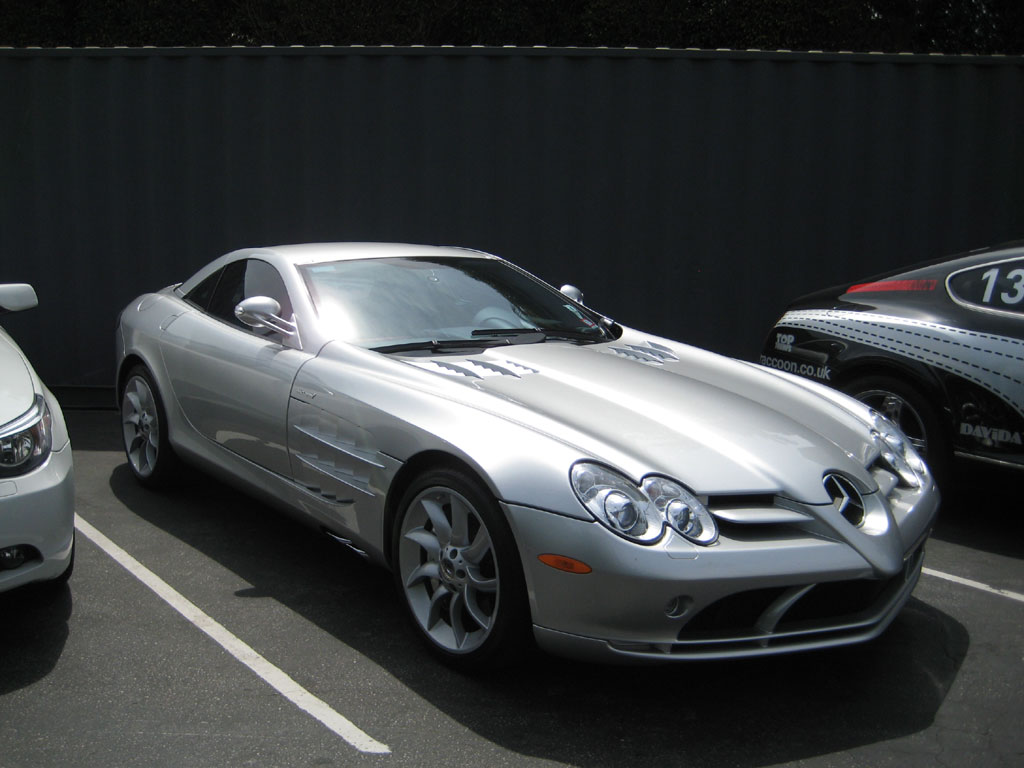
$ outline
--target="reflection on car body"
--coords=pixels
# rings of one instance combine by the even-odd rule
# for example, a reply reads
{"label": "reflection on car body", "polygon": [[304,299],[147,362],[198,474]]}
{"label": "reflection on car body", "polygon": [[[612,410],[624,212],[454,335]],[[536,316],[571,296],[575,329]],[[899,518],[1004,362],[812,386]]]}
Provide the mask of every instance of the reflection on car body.
{"label": "reflection on car body", "polygon": [[936,469],[945,468],[953,455],[1020,467],[1024,463],[1024,246],[1010,245],[934,262],[818,292],[794,301],[767,337],[760,360],[763,364],[821,381],[845,391],[891,416]]}
{"label": "reflection on car body", "polygon": [[183,283],[137,298],[122,312],[117,333],[119,398],[128,464],[141,482],[157,487],[179,470],[178,458],[201,466],[302,517],[393,573],[413,627],[441,660],[468,669],[489,667],[516,655],[532,638],[550,651],[592,659],[663,660],[748,656],[838,645],[874,638],[892,621],[915,585],[939,497],[928,469],[895,426],[857,401],[821,386],[620,326],[580,303],[574,288],[560,292],[498,257],[464,249],[394,244],[310,244],[239,250],[214,261]]}

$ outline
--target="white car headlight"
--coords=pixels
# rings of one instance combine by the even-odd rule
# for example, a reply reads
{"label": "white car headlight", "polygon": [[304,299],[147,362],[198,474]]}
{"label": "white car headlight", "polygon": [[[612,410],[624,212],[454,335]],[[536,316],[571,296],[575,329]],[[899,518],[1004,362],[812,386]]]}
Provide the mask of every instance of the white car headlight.
{"label": "white car headlight", "polygon": [[674,481],[658,476],[647,476],[640,487],[618,472],[591,462],[579,462],[573,466],[570,474],[572,486],[578,498],[597,520],[614,532],[638,543],[651,544],[662,538],[666,524],[692,542],[704,545],[712,544],[717,540],[718,530],[714,519],[700,501],[691,493]]}
{"label": "white car headlight", "polygon": [[928,474],[927,466],[910,442],[896,424],[880,413],[872,411],[872,434],[884,460],[899,477],[903,484],[912,488],[918,488],[922,486]]}
{"label": "white car headlight", "polygon": [[34,469],[46,461],[51,449],[52,434],[51,429],[51,415],[43,397],[37,396],[32,408],[19,418],[0,427],[0,476],[22,475]]}

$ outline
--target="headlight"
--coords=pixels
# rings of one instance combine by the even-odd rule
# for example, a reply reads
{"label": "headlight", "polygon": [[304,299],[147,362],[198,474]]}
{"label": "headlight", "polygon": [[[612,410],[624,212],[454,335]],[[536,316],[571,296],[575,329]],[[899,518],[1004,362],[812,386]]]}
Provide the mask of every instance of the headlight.
{"label": "headlight", "polygon": [[571,470],[571,483],[578,498],[597,520],[613,531],[635,542],[649,544],[658,541],[662,536],[666,524],[690,541],[705,545],[714,543],[718,536],[717,526],[712,516],[695,496],[677,483],[666,478],[654,476],[646,477],[640,488],[623,475],[606,467],[589,462],[578,462]]}
{"label": "headlight", "polygon": [[906,437],[896,424],[878,412],[872,411],[872,434],[884,460],[899,477],[903,484],[912,488],[918,488],[922,486],[928,473],[927,466]]}
{"label": "headlight", "polygon": [[22,475],[34,469],[46,461],[51,449],[51,414],[42,396],[37,396],[32,408],[21,417],[0,427],[0,476]]}

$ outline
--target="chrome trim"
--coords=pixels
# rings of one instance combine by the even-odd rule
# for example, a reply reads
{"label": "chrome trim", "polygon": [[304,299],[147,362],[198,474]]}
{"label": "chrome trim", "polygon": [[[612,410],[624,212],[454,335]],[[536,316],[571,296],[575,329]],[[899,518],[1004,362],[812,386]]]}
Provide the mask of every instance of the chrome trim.
{"label": "chrome trim", "polygon": [[1000,459],[978,455],[962,451],[955,451],[954,455],[958,458],[970,460],[991,465],[1019,470],[1024,470],[1024,465],[1017,463]]}
{"label": "chrome trim", "polygon": [[[368,488],[368,479],[363,478],[347,473],[328,463],[317,459],[311,459],[296,453],[296,458],[310,468],[341,483],[346,486],[374,498],[377,494]],[[344,503],[341,499],[338,503]]]}
{"label": "chrome trim", "polygon": [[760,643],[763,647],[767,647],[776,627],[783,617],[793,605],[814,588],[816,583],[803,586],[794,586],[784,592],[760,615],[754,625],[755,629],[767,635]]}
{"label": "chrome trim", "polygon": [[380,455],[379,452],[372,452],[359,449],[355,445],[336,438],[331,438],[303,426],[293,425],[296,430],[316,441],[340,452],[352,458],[378,469],[384,469],[385,465],[373,458]]}
{"label": "chrome trim", "polygon": [[723,509],[708,508],[709,512],[716,518],[727,522],[744,525],[780,524],[789,523],[800,523],[815,519],[811,515],[799,510],[785,508],[781,509],[731,508]]}

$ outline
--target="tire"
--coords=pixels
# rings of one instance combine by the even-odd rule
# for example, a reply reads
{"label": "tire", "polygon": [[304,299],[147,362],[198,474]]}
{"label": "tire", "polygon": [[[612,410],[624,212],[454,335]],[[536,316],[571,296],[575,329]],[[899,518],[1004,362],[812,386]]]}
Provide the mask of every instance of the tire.
{"label": "tire", "polygon": [[518,658],[528,645],[529,624],[526,592],[518,553],[510,529],[492,495],[476,480],[460,471],[438,469],[422,474],[403,494],[393,535],[393,575],[412,624],[433,654],[449,666],[464,672],[481,672],[499,668]]}
{"label": "tire", "polygon": [[149,487],[163,487],[172,479],[178,468],[178,463],[169,442],[166,413],[161,397],[147,369],[141,365],[131,368],[120,395],[122,430],[125,451],[130,469],[140,483]]}
{"label": "tire", "polygon": [[887,417],[899,426],[916,450],[922,456],[937,479],[946,478],[951,460],[949,441],[943,429],[935,409],[916,388],[892,377],[879,375],[865,377],[852,381],[843,387],[844,391]]}

